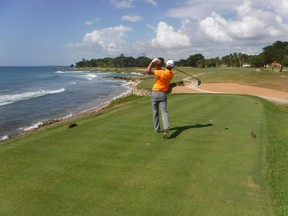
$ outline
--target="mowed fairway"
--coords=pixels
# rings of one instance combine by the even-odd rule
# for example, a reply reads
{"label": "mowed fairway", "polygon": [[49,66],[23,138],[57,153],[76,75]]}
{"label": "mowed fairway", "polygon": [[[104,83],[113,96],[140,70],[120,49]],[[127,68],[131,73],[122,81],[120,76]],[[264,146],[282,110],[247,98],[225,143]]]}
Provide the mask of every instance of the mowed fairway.
{"label": "mowed fairway", "polygon": [[161,134],[155,134],[152,125],[152,115],[149,97],[133,101],[129,104],[115,108],[106,113],[76,122],[79,126],[68,130],[67,125],[55,127],[0,146],[0,215],[42,215],[101,215],[105,216],[114,215],[180,216],[203,215],[211,216],[272,215],[269,194],[264,180],[265,150],[265,133],[266,127],[264,106],[260,98],[237,95],[229,95],[182,94],[168,96],[168,106],[171,128],[170,139],[163,139]]}

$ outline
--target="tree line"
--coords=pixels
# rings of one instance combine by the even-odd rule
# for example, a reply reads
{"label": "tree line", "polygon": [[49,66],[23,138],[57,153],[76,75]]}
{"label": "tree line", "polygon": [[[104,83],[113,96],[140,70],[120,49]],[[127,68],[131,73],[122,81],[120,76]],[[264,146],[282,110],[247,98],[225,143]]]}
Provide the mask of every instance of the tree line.
{"label": "tree line", "polygon": [[[224,56],[221,58],[219,57],[207,59],[201,54],[197,54],[191,55],[185,59],[181,59],[175,62],[176,66],[204,67],[218,67],[224,65],[228,67],[265,67],[272,64],[273,62],[278,64],[280,68],[280,72],[282,71],[284,66],[288,64],[288,42],[277,41],[271,45],[264,47],[262,52],[257,55],[249,55],[242,53],[235,53]],[[151,61],[151,59],[145,56],[141,56],[136,58],[132,57],[127,57],[122,54],[119,56],[114,58],[108,57],[104,58],[87,60],[83,58],[82,60],[76,63],[76,67],[115,67],[119,68],[124,67],[146,67]],[[72,64],[71,67],[74,67]]]}

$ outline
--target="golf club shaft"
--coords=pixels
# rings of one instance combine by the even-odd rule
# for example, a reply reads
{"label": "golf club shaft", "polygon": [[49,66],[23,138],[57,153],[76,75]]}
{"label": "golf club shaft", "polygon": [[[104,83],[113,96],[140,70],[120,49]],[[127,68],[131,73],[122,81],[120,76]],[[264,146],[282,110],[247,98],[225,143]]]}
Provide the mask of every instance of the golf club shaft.
{"label": "golf club shaft", "polygon": [[197,78],[179,69],[175,67],[173,68],[180,72],[184,73],[184,74],[189,76],[199,81],[201,80]]}
{"label": "golf club shaft", "polygon": [[173,67],[174,69],[185,74],[186,75],[191,77],[197,80],[198,81],[198,85],[201,85],[202,81],[199,79],[181,70],[175,67]]}

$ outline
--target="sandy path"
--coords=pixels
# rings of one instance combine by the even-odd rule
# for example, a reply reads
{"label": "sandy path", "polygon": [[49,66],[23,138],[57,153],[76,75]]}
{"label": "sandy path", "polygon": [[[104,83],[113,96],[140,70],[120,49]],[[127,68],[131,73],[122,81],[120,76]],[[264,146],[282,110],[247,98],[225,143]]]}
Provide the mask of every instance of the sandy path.
{"label": "sandy path", "polygon": [[183,86],[177,86],[173,88],[172,93],[221,93],[238,94],[242,94],[253,95],[261,97],[274,102],[284,104],[288,104],[288,92],[284,92],[282,91],[265,88],[260,87],[248,86],[235,83],[204,83],[199,86],[198,87],[197,82],[191,82],[190,84]]}

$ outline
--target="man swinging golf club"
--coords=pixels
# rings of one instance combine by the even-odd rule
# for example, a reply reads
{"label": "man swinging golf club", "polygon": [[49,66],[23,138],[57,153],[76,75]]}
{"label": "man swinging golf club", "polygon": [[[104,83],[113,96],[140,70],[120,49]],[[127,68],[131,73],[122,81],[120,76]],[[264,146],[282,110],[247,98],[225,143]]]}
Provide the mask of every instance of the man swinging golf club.
{"label": "man swinging golf club", "polygon": [[[147,67],[145,71],[147,73],[154,74],[152,75],[156,76],[156,80],[152,88],[151,98],[152,104],[153,120],[154,128],[157,133],[161,133],[164,132],[163,138],[168,138],[169,134],[169,123],[167,107],[167,97],[166,93],[167,93],[169,89],[169,85],[174,75],[173,71],[172,73],[172,69],[174,66],[174,61],[172,60],[168,60],[165,64],[167,69],[163,70],[162,70],[160,66],[161,60],[157,58],[154,58]],[[162,121],[164,130],[160,128],[159,110],[159,106],[162,116]],[[156,66],[156,70],[152,70],[153,65]]]}

